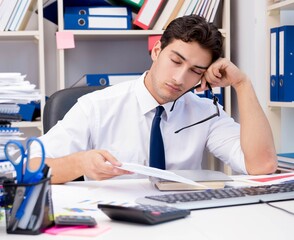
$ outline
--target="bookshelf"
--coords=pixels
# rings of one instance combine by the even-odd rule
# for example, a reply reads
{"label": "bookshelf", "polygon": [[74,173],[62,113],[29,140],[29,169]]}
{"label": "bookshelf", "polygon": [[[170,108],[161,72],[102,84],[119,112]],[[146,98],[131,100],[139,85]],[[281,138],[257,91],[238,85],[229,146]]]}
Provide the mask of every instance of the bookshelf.
{"label": "bookshelf", "polygon": [[[42,117],[42,112],[45,102],[45,71],[44,48],[44,40],[43,17],[43,0],[38,0],[36,4],[36,9],[38,10],[38,14],[32,14],[37,18],[32,25],[30,19],[26,30],[20,31],[0,31],[0,48],[2,53],[0,55],[0,72],[20,72],[27,75],[26,79],[37,86],[40,91],[42,96],[41,101],[41,115]],[[24,121],[12,123],[12,126],[23,128],[38,128],[41,132],[42,128],[42,120],[37,121]],[[5,51],[11,51],[8,53],[14,56],[7,59],[6,56]]]}
{"label": "bookshelf", "polygon": [[[73,33],[76,47],[73,49],[61,49],[57,50],[57,90],[66,88],[73,84],[73,79],[78,80],[83,74],[92,73],[104,73],[127,72],[142,72],[148,69],[151,64],[150,56],[148,52],[148,43],[147,45],[148,36],[161,34],[162,30],[64,30],[63,0],[58,0],[58,31],[69,31]],[[230,50],[230,0],[223,0],[218,11],[221,11],[221,25],[219,29],[224,38],[224,56],[229,59],[231,54]],[[106,57],[112,59],[107,62],[115,61],[116,56],[120,56],[127,52],[131,57],[129,65],[138,64],[130,69],[126,66],[121,66],[118,64],[112,67],[108,71],[107,67],[98,69],[100,65],[104,65],[103,59]],[[111,49],[111,45],[115,44],[111,52],[106,52],[101,49],[97,50],[98,59],[86,60],[80,61],[81,55],[92,54],[91,48],[98,47],[94,44],[103,45],[99,47]],[[231,88],[227,87],[224,92],[225,98],[224,100],[226,113],[231,114]],[[214,160],[209,157],[208,169],[214,169],[219,168]],[[84,62],[87,64],[94,64],[98,66],[96,72],[90,72],[95,69],[83,66]],[[120,48],[127,48],[129,50],[117,52],[118,47],[115,45],[121,41],[124,45]],[[77,67],[81,69],[80,73],[75,75],[70,72],[73,71],[77,71]],[[230,174],[230,168],[223,166],[225,172]],[[79,47],[85,52],[80,52],[80,56],[77,52]],[[83,72],[83,69],[88,69],[88,72]],[[101,52],[108,55],[100,55]],[[141,66],[136,62],[142,62]],[[133,49],[135,45],[137,48]],[[76,67],[70,66],[71,64]]]}
{"label": "bookshelf", "polygon": [[[282,135],[283,130],[282,127],[282,122],[283,114],[284,110],[289,109],[294,109],[294,102],[278,102],[270,101],[270,82],[268,79],[270,79],[270,29],[284,24],[282,20],[282,16],[281,15],[282,11],[294,10],[294,0],[286,0],[277,2],[271,1],[273,0],[268,0],[267,3],[267,50],[266,63],[267,69],[267,80],[268,104],[269,108],[268,113],[268,118],[270,122],[273,131],[277,152],[280,152],[283,144]],[[290,24],[294,25],[294,21]]]}

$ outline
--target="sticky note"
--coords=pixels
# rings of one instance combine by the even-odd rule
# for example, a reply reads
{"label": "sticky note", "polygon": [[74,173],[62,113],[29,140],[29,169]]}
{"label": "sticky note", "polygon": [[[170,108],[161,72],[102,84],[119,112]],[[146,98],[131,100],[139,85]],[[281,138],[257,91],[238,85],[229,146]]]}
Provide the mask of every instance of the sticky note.
{"label": "sticky note", "polygon": [[68,31],[63,31],[61,32],[56,32],[56,41],[57,49],[66,49],[75,48],[74,35],[72,32]]}
{"label": "sticky note", "polygon": [[64,227],[60,226],[54,226],[45,230],[44,233],[50,234],[53,235],[60,235],[77,236],[81,236],[79,237],[86,236],[96,236],[100,235],[105,232],[111,229],[111,227],[107,225],[103,226],[100,225],[95,227],[79,226],[68,226]]}

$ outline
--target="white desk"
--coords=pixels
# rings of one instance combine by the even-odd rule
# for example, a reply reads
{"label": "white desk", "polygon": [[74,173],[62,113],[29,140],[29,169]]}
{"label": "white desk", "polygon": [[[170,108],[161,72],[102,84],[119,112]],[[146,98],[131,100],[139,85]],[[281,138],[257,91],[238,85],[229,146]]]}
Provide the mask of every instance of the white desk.
{"label": "white desk", "polygon": [[[126,201],[132,202],[138,197],[158,193],[147,180],[110,180],[99,182],[79,182],[69,183],[65,185],[52,185],[55,213],[64,211],[63,207],[90,208],[95,211],[84,212],[84,214],[90,214],[96,217],[98,224],[111,226],[110,230],[96,237],[83,237],[55,236],[47,234],[36,235],[38,236],[6,234],[5,226],[3,220],[0,224],[0,240],[35,239],[50,240],[85,239],[114,240],[124,239],[122,240],[180,240],[184,239],[203,240],[242,240],[253,239],[278,240],[276,239],[290,240],[294,240],[294,216],[266,205],[261,204],[231,207],[203,210],[192,211],[190,216],[186,218],[153,226],[135,224],[131,223],[114,221],[111,220],[97,208],[96,200],[109,201],[114,200],[120,202]],[[275,205],[285,208],[290,211],[294,212],[294,200],[272,203]],[[90,200],[86,203],[78,203],[86,199]]]}

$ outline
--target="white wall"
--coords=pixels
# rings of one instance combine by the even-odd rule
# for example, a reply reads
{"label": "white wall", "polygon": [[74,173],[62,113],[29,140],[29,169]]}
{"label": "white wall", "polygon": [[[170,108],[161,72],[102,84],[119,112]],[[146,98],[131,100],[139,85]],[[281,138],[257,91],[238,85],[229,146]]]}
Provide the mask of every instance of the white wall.
{"label": "white wall", "polygon": [[[231,3],[231,55],[231,60],[244,72],[250,77],[261,105],[265,111],[267,107],[266,105],[267,97],[266,84],[265,80],[266,76],[265,53],[266,49],[266,17],[265,13],[266,5],[266,0],[257,0],[259,1],[251,0],[232,0]],[[232,108],[232,113],[235,118],[238,119],[238,112],[236,98],[233,91]]]}

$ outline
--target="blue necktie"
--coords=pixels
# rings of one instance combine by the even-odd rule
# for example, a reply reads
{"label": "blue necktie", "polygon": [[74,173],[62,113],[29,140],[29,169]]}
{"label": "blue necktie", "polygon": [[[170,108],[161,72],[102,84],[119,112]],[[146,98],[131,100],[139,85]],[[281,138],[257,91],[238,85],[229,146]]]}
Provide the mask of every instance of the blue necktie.
{"label": "blue necktie", "polygon": [[160,128],[161,115],[164,109],[162,106],[157,106],[156,111],[155,116],[154,116],[151,129],[150,144],[149,163],[150,167],[153,167],[161,169],[165,169],[165,159],[164,146]]}

